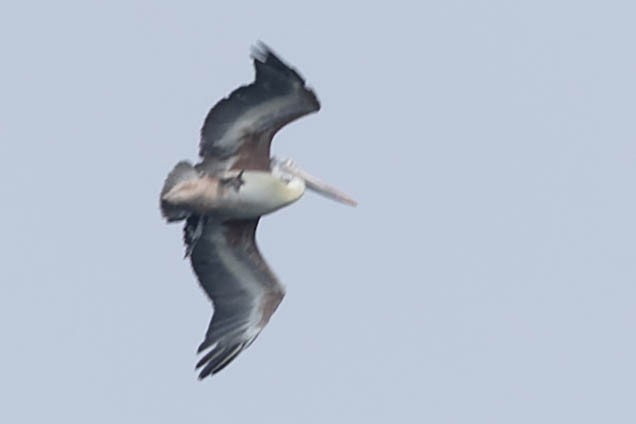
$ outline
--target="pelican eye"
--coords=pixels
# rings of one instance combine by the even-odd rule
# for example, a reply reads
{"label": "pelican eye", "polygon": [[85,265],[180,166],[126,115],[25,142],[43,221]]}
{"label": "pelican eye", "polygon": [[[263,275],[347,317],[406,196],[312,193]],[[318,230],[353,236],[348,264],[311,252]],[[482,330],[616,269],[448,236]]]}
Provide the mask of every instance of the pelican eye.
{"label": "pelican eye", "polygon": [[280,172],[279,177],[284,183],[288,184],[292,181],[294,177],[292,175],[285,173],[281,173]]}

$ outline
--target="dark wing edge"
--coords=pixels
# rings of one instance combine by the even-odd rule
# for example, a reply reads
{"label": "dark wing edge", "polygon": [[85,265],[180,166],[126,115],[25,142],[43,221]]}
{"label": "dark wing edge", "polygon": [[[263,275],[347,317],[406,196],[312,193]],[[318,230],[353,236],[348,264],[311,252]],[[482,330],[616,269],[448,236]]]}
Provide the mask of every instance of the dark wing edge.
{"label": "dark wing edge", "polygon": [[195,367],[200,370],[199,379],[218,373],[229,364],[256,339],[284,297],[284,289],[262,258],[255,243],[255,232],[258,220],[229,221],[224,223],[213,222],[209,218],[203,225],[201,236],[192,249],[191,260],[194,271],[202,287],[214,305],[214,312],[204,340],[198,348],[198,353],[204,353]]}
{"label": "dark wing edge", "polygon": [[266,160],[269,161],[269,145],[273,136],[280,128],[296,119],[320,109],[320,104],[314,92],[305,85],[305,81],[298,72],[286,64],[264,43],[258,42],[252,51],[256,76],[253,83],[238,88],[227,97],[219,101],[210,111],[205,120],[201,131],[200,156],[216,160],[226,159],[236,154],[246,142],[267,144],[266,149],[262,147],[256,150],[267,154]]}

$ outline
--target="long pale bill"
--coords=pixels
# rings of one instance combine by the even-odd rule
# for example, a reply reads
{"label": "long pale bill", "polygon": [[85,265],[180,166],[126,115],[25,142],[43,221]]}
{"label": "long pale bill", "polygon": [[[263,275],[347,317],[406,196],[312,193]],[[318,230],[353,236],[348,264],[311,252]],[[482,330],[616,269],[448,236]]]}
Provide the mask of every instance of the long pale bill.
{"label": "long pale bill", "polygon": [[334,187],[329,185],[303,170],[298,167],[292,160],[286,160],[278,163],[279,166],[286,172],[303,179],[305,181],[306,187],[322,195],[331,199],[354,207],[357,206],[357,202],[348,195]]}

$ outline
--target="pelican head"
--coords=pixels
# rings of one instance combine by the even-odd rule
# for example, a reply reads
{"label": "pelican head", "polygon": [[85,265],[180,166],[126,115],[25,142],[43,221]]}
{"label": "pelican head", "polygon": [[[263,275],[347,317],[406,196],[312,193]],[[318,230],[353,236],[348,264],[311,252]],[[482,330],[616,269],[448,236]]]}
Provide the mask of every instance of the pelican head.
{"label": "pelican head", "polygon": [[274,157],[270,162],[273,175],[278,175],[280,179],[302,180],[303,186],[323,196],[335,201],[346,204],[353,207],[357,206],[357,202],[345,193],[334,187],[329,185],[312,175],[298,167],[291,159],[281,160]]}
{"label": "pelican head", "polygon": [[298,167],[294,162],[288,159],[283,161],[273,158],[270,163],[270,172],[260,171],[228,171],[221,178],[225,187],[221,196],[224,201],[217,203],[217,212],[223,209],[226,214],[235,218],[253,218],[271,213],[300,199],[307,188],[333,200],[352,206],[356,206],[357,202],[341,191],[327,184]]}

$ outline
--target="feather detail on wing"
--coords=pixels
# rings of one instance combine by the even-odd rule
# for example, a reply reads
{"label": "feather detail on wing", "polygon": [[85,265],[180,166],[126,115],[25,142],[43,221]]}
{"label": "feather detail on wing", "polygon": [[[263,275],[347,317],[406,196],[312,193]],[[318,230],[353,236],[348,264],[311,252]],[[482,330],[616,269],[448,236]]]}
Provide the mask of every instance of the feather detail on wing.
{"label": "feather detail on wing", "polygon": [[320,109],[320,104],[314,92],[305,85],[305,80],[293,69],[280,60],[265,44],[260,43],[252,49],[256,74],[255,81],[248,85],[240,87],[216,104],[210,111],[205,120],[201,133],[200,154],[204,159],[202,167],[212,169],[216,172],[221,169],[239,168],[261,170],[269,170],[270,150],[271,141],[274,135],[280,128],[296,119]]}
{"label": "feather detail on wing", "polygon": [[200,346],[198,352],[204,354],[196,367],[200,370],[199,379],[217,373],[231,362],[241,352],[252,343],[267,323],[284,296],[284,289],[262,258],[255,243],[255,232],[258,220],[232,221],[221,223],[205,220],[200,237],[193,247],[190,255],[193,268],[202,287],[213,303],[214,311],[205,339]]}

